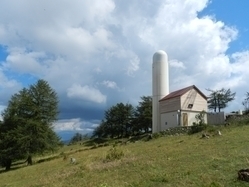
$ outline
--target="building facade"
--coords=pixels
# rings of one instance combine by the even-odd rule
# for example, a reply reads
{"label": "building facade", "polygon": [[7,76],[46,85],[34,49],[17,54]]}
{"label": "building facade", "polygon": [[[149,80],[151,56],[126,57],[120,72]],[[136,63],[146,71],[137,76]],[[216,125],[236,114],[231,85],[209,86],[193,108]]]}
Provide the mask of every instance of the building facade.
{"label": "building facade", "polygon": [[[159,101],[160,114],[161,118],[161,123],[159,124],[158,131],[162,131],[169,128],[180,126],[192,126],[195,121],[196,123],[196,119],[195,116],[201,112],[204,111],[208,112],[207,111],[207,97],[194,85],[187,87],[173,92],[167,95]],[[207,123],[207,115],[205,115],[205,123]]]}

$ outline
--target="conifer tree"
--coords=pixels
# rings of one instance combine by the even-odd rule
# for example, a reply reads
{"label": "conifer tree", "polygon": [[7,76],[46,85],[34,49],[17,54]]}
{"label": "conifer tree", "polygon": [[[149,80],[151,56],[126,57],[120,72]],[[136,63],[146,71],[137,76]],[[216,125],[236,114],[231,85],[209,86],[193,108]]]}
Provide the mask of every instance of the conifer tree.
{"label": "conifer tree", "polygon": [[230,89],[225,89],[223,88],[219,90],[216,90],[206,89],[211,92],[211,93],[208,98],[208,108],[214,110],[214,112],[217,112],[217,108],[220,113],[221,109],[226,108],[229,102],[233,101],[235,97],[236,93],[232,93]]}
{"label": "conifer tree", "polygon": [[32,164],[32,155],[38,153],[42,153],[48,150],[53,150],[60,144],[60,140],[54,131],[52,126],[53,122],[57,119],[58,111],[58,98],[56,93],[45,80],[38,80],[36,84],[32,85],[28,88],[24,88],[16,94],[12,96],[7,107],[2,114],[3,118],[3,121],[0,125],[0,160],[2,164],[6,167],[6,170],[10,169],[11,163],[12,161],[26,157],[27,157],[28,164]]}

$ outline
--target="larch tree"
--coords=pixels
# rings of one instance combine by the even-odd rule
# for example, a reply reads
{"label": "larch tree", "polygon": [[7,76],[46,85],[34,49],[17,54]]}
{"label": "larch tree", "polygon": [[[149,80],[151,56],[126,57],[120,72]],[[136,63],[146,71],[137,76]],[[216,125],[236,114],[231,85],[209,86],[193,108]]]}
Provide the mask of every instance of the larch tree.
{"label": "larch tree", "polygon": [[58,113],[58,105],[59,101],[56,93],[45,80],[38,80],[36,84],[32,85],[28,88],[24,88],[16,94],[13,95],[10,100],[7,107],[2,114],[3,118],[3,121],[0,125],[0,160],[2,164],[6,167],[6,170],[10,169],[11,163],[12,161],[26,157],[27,157],[28,164],[32,164],[32,154],[42,153],[48,150],[53,151],[60,143],[60,139],[53,130],[53,122],[57,120]]}

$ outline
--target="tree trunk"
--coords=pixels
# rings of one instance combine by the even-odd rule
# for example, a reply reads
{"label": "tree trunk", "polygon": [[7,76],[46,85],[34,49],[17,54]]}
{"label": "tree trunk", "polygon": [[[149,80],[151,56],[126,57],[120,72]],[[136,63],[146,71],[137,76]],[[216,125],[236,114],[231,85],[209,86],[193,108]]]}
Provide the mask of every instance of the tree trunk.
{"label": "tree trunk", "polygon": [[12,159],[6,159],[5,164],[5,169],[6,171],[10,170],[12,161],[10,160]]}
{"label": "tree trunk", "polygon": [[32,156],[30,154],[27,159],[27,165],[32,165]]}

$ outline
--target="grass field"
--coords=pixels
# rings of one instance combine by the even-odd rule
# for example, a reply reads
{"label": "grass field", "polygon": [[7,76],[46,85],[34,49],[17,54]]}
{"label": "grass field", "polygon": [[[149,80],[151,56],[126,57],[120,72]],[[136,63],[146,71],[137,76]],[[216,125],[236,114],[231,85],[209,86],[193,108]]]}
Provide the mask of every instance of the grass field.
{"label": "grass field", "polygon": [[[248,186],[249,183],[237,180],[237,171],[243,168],[249,168],[249,125],[237,126],[219,127],[222,137],[214,134],[209,138],[200,138],[201,134],[160,137],[149,141],[140,141],[123,145],[116,146],[116,150],[124,152],[124,156],[119,160],[107,161],[106,156],[112,145],[91,149],[82,145],[65,146],[57,153],[50,157],[57,156],[58,158],[28,166],[23,167],[6,172],[0,173],[0,186],[11,187],[17,187],[66,186],[73,187],[77,186],[94,187],[178,187],[191,187],[195,186],[200,187],[225,187]],[[69,159],[71,156],[77,159],[77,164],[70,164]],[[62,153],[70,154],[66,160],[63,160]]]}

